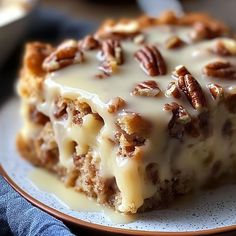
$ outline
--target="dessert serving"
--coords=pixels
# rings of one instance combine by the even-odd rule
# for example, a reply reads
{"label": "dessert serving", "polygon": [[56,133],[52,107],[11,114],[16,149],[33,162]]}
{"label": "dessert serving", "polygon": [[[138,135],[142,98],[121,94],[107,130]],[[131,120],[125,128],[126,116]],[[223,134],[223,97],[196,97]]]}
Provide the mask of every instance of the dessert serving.
{"label": "dessert serving", "polygon": [[157,19],[144,17],[133,20],[123,19],[117,22],[112,20],[106,21],[95,34],[79,40],[75,39],[66,40],[56,47],[45,43],[35,42],[27,44],[22,68],[18,85],[18,89],[22,102],[21,112],[23,117],[24,125],[17,138],[17,146],[22,156],[34,164],[46,168],[58,175],[65,184],[95,199],[101,204],[108,205],[120,212],[131,213],[162,207],[180,195],[217,183],[231,182],[235,179],[236,161],[236,42],[223,24],[203,14],[190,14],[179,17],[168,11]]}

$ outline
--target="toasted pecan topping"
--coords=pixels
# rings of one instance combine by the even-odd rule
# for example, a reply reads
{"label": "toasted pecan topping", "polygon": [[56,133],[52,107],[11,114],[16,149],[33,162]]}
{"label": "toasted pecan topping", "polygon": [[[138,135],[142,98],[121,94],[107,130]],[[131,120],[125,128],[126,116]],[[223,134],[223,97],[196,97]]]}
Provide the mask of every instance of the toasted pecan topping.
{"label": "toasted pecan topping", "polygon": [[137,33],[139,32],[139,28],[140,28],[138,23],[137,21],[133,21],[127,20],[123,19],[125,20],[119,22],[119,23],[109,27],[109,26],[106,27],[106,31],[108,32],[124,34],[129,34],[127,35]]}
{"label": "toasted pecan topping", "polygon": [[204,108],[206,108],[206,100],[200,85],[197,81],[190,73],[187,69],[187,68],[181,65],[176,67],[174,73],[173,71],[173,76],[178,79],[178,86],[180,89],[186,96],[193,108],[197,110],[201,110]]}
{"label": "toasted pecan topping", "polygon": [[206,108],[206,100],[200,85],[197,81],[190,73],[185,66],[184,66],[181,65],[176,67],[174,73],[173,71],[173,76],[178,79],[178,86],[180,89],[186,96],[193,108],[197,110],[201,110],[204,108]]}
{"label": "toasted pecan topping", "polygon": [[211,83],[212,84],[208,84],[207,86],[212,96],[215,100],[219,99],[223,97],[224,93],[223,89],[220,85]]}
{"label": "toasted pecan topping", "polygon": [[178,99],[179,98],[181,97],[181,94],[175,82],[170,82],[167,88],[165,95],[168,97],[174,96],[173,97]]}
{"label": "toasted pecan topping", "polygon": [[212,52],[218,55],[225,56],[229,56],[230,54],[230,53],[226,47],[225,46],[223,42],[221,41],[217,41],[213,46],[211,50]]}
{"label": "toasted pecan topping", "polygon": [[53,49],[53,48],[51,45],[38,42],[34,42],[32,43],[28,43],[26,46],[26,52],[24,60],[24,63],[29,71],[34,74],[38,76],[42,76],[46,73],[45,72],[42,67],[42,64],[46,57],[47,57],[52,53]]}
{"label": "toasted pecan topping", "polygon": [[99,66],[99,70],[100,70],[104,73],[96,75],[96,77],[101,79],[109,77],[111,74],[115,73],[118,69],[118,67],[116,61],[112,60],[113,61],[107,61],[101,62],[103,63]]}
{"label": "toasted pecan topping", "polygon": [[147,80],[149,81],[145,81],[138,84],[136,86],[132,92],[131,94],[137,96],[157,97],[160,92],[160,89],[157,84],[154,80]]}
{"label": "toasted pecan topping", "polygon": [[72,64],[81,63],[84,61],[84,56],[82,51],[80,51],[78,46],[77,41],[73,40],[68,40],[59,45],[59,47],[44,60],[43,65],[43,69],[48,72],[51,72],[62,68]]}
{"label": "toasted pecan topping", "polygon": [[108,104],[108,112],[110,113],[114,113],[121,109],[122,108],[124,108],[126,104],[125,100],[123,100],[123,99],[119,97],[114,97],[116,98],[111,99]]}
{"label": "toasted pecan topping", "polygon": [[98,38],[105,39],[109,39],[107,38],[114,39],[127,39],[131,38],[131,39],[140,33],[140,26],[138,21],[130,20],[126,19],[122,19],[118,22],[113,21],[115,20],[107,20],[97,33],[96,35]]}
{"label": "toasted pecan topping", "polygon": [[174,102],[170,103],[172,104],[165,104],[163,109],[166,111],[171,111],[172,113],[172,117],[168,125],[169,135],[174,138],[176,138],[180,140],[182,140],[184,133],[185,125],[186,125],[191,122],[191,118],[187,111],[180,105]]}
{"label": "toasted pecan topping", "polygon": [[118,65],[120,65],[124,63],[124,57],[122,48],[120,42],[117,40],[116,40],[109,39],[102,42],[102,50],[101,55],[104,61],[112,61],[116,63]]}
{"label": "toasted pecan topping", "polygon": [[223,40],[219,40],[214,43],[211,49],[212,52],[218,55],[223,56],[229,56],[236,55],[236,44],[235,40],[225,39],[226,40],[221,39]]}
{"label": "toasted pecan topping", "polygon": [[185,43],[184,41],[177,36],[171,36],[171,37],[167,39],[165,43],[165,47],[168,49],[176,49],[184,45]]}
{"label": "toasted pecan topping", "polygon": [[234,80],[236,79],[236,66],[232,65],[230,62],[216,61],[211,63],[210,63],[206,65],[203,69],[203,73],[208,76],[211,77],[219,78],[223,79]]}
{"label": "toasted pecan topping", "polygon": [[139,50],[135,53],[135,57],[139,62],[141,66],[141,67],[145,72],[147,74],[150,76],[165,75],[167,71],[166,65],[164,60],[161,54],[158,49],[154,46],[150,45],[152,46],[145,46],[141,49]]}
{"label": "toasted pecan topping", "polygon": [[131,135],[136,135],[144,138],[148,136],[151,130],[151,124],[137,113],[130,113],[126,112],[126,113],[121,114],[117,121],[117,125],[121,128],[119,129],[123,130],[126,134]]}
{"label": "toasted pecan topping", "polygon": [[102,79],[109,77],[111,74],[115,73],[118,69],[118,65],[120,65],[124,63],[124,57],[122,48],[119,41],[117,40],[109,39],[102,42],[102,49],[99,55],[98,55],[102,61],[102,63],[99,67],[99,71],[100,69],[103,73],[104,74],[101,73],[96,75],[97,78]]}
{"label": "toasted pecan topping", "polygon": [[91,35],[87,35],[89,36],[86,36],[83,40],[79,41],[79,48],[83,50],[89,50],[98,49],[100,45],[99,41],[92,36]]}
{"label": "toasted pecan topping", "polygon": [[193,25],[194,29],[191,33],[190,36],[193,41],[198,41],[204,39],[210,39],[215,38],[223,34],[221,28],[217,27],[210,27],[209,25],[205,24],[202,22],[197,22]]}
{"label": "toasted pecan topping", "polygon": [[186,96],[193,108],[197,110],[201,110],[204,108],[206,108],[206,100],[203,92],[200,85],[197,81],[192,75],[188,74],[184,75],[186,76],[180,76],[178,79],[178,85],[181,90]]}
{"label": "toasted pecan topping", "polygon": [[190,122],[191,121],[191,117],[190,116],[184,107],[175,102],[170,103],[172,104],[165,104],[164,106],[164,110],[167,111],[172,111],[173,114],[175,118],[175,122],[176,121],[179,123],[185,124]]}

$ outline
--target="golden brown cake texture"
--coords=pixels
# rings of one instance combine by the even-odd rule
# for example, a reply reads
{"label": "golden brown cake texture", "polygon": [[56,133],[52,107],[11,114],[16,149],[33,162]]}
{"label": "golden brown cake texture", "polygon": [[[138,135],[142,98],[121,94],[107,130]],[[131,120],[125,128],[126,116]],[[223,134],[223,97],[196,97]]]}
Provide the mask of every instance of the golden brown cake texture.
{"label": "golden brown cake texture", "polygon": [[236,43],[223,24],[203,14],[188,14],[178,18],[171,12],[167,12],[157,19],[144,16],[137,19],[123,19],[119,21],[107,20],[94,35],[90,35],[80,40],[66,40],[57,47],[48,44],[37,42],[27,44],[18,89],[22,104],[21,109],[24,125],[17,138],[17,146],[22,156],[34,164],[48,169],[58,175],[65,184],[96,199],[101,204],[108,205],[121,212],[132,213],[162,207],[179,195],[202,188],[214,182],[219,182],[226,177],[230,180],[235,178],[236,158]]}

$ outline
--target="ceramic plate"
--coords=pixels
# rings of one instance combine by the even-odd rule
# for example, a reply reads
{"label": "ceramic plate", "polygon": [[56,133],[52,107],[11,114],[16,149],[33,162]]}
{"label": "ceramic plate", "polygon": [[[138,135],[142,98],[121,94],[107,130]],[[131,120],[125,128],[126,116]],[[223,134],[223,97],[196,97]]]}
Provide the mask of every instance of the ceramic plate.
{"label": "ceramic plate", "polygon": [[2,166],[2,170],[3,174],[9,183],[22,195],[40,208],[57,217],[65,221],[91,228],[111,232],[117,232],[137,235],[142,234],[149,235],[178,233],[182,235],[191,234],[203,234],[223,232],[236,229],[236,185],[231,185],[222,187],[215,190],[206,191],[201,193],[187,201],[179,201],[167,209],[154,211],[141,214],[138,216],[136,221],[126,224],[114,224],[101,213],[97,212],[92,212],[74,211],[70,209],[53,195],[42,191],[33,185],[28,176],[28,174],[35,168],[19,157],[15,147],[15,136],[21,125],[19,113],[19,101],[15,98],[7,101],[0,111],[0,129],[1,133],[0,144],[0,159]]}

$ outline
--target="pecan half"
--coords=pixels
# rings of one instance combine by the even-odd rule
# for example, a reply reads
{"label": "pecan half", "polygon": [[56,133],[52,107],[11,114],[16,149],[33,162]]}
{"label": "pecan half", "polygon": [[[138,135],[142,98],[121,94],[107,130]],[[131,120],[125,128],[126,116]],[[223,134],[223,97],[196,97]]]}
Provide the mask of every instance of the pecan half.
{"label": "pecan half", "polygon": [[134,56],[140,64],[142,69],[150,76],[165,75],[167,72],[167,70],[165,62],[161,54],[158,49],[154,46],[150,45],[152,46],[145,46],[141,49],[136,52]]}
{"label": "pecan half", "polygon": [[166,111],[171,111],[172,113],[172,117],[168,125],[169,135],[174,138],[181,140],[182,140],[184,133],[186,123],[187,124],[191,122],[191,118],[187,111],[180,105],[174,102],[170,103],[172,104],[165,104],[163,109]]}
{"label": "pecan half", "polygon": [[181,97],[181,94],[175,82],[170,82],[168,86],[165,94],[167,97],[171,97],[171,96],[178,99]]}
{"label": "pecan half", "polygon": [[184,75],[186,76],[179,76],[178,81],[178,85],[181,90],[186,96],[193,108],[197,110],[201,110],[205,108],[206,108],[206,100],[203,92],[200,85],[196,79],[191,75],[189,74]]}
{"label": "pecan half", "polygon": [[147,80],[149,81],[145,81],[138,84],[137,85],[134,89],[131,94],[137,96],[157,97],[160,92],[160,89],[155,81],[151,80]]}
{"label": "pecan half", "polygon": [[185,42],[177,36],[171,36],[171,37],[167,39],[165,43],[165,47],[168,49],[175,49],[179,48],[185,44]]}
{"label": "pecan half", "polygon": [[213,45],[213,46],[211,50],[212,52],[221,56],[229,56],[236,55],[236,41],[231,39],[223,39],[216,41]]}
{"label": "pecan half", "polygon": [[217,61],[210,63],[206,65],[203,69],[203,74],[204,74],[210,77],[214,77],[223,79],[234,80],[236,79],[236,67],[229,62],[220,61]]}
{"label": "pecan half", "polygon": [[102,48],[101,55],[103,60],[106,61],[113,61],[117,63],[117,65],[120,65],[124,63],[124,57],[122,48],[120,42],[117,40],[116,40],[109,39],[102,42]]}
{"label": "pecan half", "polygon": [[108,104],[108,112],[110,113],[114,113],[121,109],[121,108],[125,107],[126,103],[124,99],[123,101],[123,99],[119,97],[114,97],[116,98],[111,99]]}
{"label": "pecan half", "polygon": [[77,41],[73,40],[68,40],[59,45],[59,47],[44,60],[43,65],[43,69],[48,72],[51,72],[62,68],[72,64],[80,63],[84,61],[84,55],[82,51],[80,51],[78,46]]}
{"label": "pecan half", "polygon": [[217,27],[210,27],[210,26],[205,24],[202,22],[196,22],[193,26],[194,30],[190,33],[190,37],[193,41],[197,41],[205,39],[210,39],[215,38],[221,35],[222,33],[221,29]]}
{"label": "pecan half", "polygon": [[224,95],[224,93],[223,89],[220,85],[211,83],[212,84],[208,84],[207,86],[212,96],[215,100],[221,99]]}
{"label": "pecan half", "polygon": [[100,45],[99,41],[95,39],[92,35],[89,35],[87,36],[78,43],[79,48],[83,50],[91,50],[98,49]]}

